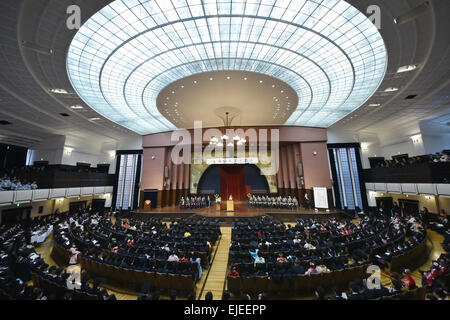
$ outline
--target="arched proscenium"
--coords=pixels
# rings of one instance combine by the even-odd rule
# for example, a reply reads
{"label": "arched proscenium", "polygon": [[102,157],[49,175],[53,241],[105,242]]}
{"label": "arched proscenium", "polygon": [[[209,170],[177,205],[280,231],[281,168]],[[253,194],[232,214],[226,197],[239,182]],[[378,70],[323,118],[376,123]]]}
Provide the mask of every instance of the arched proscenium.
{"label": "arched proscenium", "polygon": [[299,104],[285,125],[328,127],[359,107],[375,93],[384,77],[387,65],[387,53],[381,34],[365,15],[343,0],[224,0],[116,0],[92,16],[75,35],[68,52],[67,65],[70,80],[80,97],[95,110],[107,118],[140,134],[146,134],[177,129],[158,110],[156,103],[159,92],[173,82],[192,75],[208,72],[229,70],[256,72],[277,78],[291,86],[299,96]]}

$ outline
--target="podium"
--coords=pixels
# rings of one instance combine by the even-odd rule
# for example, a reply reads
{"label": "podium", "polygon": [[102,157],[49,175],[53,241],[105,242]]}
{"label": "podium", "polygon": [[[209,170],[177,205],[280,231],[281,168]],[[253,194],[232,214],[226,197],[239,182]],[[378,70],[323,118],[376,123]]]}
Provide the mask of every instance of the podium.
{"label": "podium", "polygon": [[148,212],[151,211],[151,200],[146,200],[144,203],[144,212]]}
{"label": "podium", "polygon": [[232,200],[228,200],[227,203],[227,210],[225,211],[229,212],[233,212],[235,211],[234,208],[234,201]]}

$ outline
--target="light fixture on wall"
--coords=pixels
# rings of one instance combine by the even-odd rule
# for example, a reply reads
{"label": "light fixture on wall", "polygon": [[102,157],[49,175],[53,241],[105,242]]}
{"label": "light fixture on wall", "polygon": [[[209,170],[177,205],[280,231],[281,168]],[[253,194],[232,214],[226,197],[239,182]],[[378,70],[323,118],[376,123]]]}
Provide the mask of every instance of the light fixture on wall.
{"label": "light fixture on wall", "polygon": [[361,143],[362,152],[363,151],[365,152],[369,150],[369,144],[367,143]]}
{"label": "light fixture on wall", "polygon": [[419,134],[417,135],[415,135],[411,137],[411,141],[412,140],[414,144],[417,144],[421,142],[421,140],[422,136]]}
{"label": "light fixture on wall", "polygon": [[65,146],[64,149],[64,154],[70,156],[74,150],[74,148]]}

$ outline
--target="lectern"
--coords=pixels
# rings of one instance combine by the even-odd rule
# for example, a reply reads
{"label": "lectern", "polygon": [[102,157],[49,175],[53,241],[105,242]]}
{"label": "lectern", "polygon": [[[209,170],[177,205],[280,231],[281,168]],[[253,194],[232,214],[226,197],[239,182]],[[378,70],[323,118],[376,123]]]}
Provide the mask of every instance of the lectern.
{"label": "lectern", "polygon": [[225,211],[229,212],[233,212],[235,211],[234,208],[234,201],[232,200],[228,200],[227,203],[227,210]]}

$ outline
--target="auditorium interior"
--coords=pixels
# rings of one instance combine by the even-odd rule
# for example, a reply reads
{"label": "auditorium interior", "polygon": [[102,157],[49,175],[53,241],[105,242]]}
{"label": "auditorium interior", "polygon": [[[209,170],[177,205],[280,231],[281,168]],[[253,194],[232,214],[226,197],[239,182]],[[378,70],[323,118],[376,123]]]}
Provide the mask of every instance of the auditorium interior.
{"label": "auditorium interior", "polygon": [[255,300],[381,300],[450,300],[450,235],[448,215],[450,202],[450,0],[2,0],[0,10],[0,300]]}

